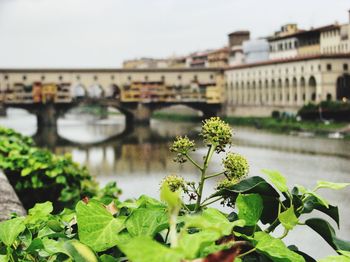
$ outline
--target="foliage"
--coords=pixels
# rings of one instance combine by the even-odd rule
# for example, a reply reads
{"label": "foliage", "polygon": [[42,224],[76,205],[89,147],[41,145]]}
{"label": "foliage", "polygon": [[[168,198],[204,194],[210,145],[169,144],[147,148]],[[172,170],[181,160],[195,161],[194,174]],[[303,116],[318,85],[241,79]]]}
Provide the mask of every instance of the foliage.
{"label": "foliage", "polygon": [[105,191],[98,192],[98,185],[90,175],[85,167],[81,167],[73,161],[70,155],[68,154],[62,156],[54,154],[47,150],[35,147],[34,143],[31,138],[24,136],[10,129],[0,127],[0,168],[4,171],[17,193],[25,208],[28,209],[38,202],[45,200],[53,202],[56,210],[60,210],[66,207],[72,207],[84,196],[92,197],[98,194],[101,198],[110,196],[115,197],[110,190],[116,190],[116,185],[109,185],[104,189]]}
{"label": "foliage", "polygon": [[[86,199],[77,203],[75,210],[66,209],[57,215],[52,214],[52,204],[48,202],[36,205],[25,218],[14,217],[13,219],[0,223],[0,260],[9,261],[129,261],[137,262],[150,261],[158,262],[205,261],[315,261],[295,246],[286,246],[282,239],[297,226],[309,227],[321,236],[339,255],[326,258],[321,261],[347,261],[350,253],[350,242],[338,238],[332,225],[326,220],[308,215],[315,210],[320,211],[339,224],[338,209],[323,198],[318,191],[324,189],[340,190],[350,184],[344,183],[333,183],[319,180],[313,190],[300,186],[289,188],[285,177],[277,171],[264,170],[267,180],[259,176],[245,177],[246,173],[237,168],[229,171],[240,173],[233,178],[225,177],[231,183],[224,183],[207,198],[203,200],[203,185],[209,179],[226,175],[227,166],[220,172],[213,174],[207,174],[207,168],[211,158],[215,152],[228,150],[229,141],[218,139],[207,138],[208,150],[202,164],[195,162],[188,153],[182,155],[199,170],[199,182],[195,183],[174,175],[165,178],[161,184],[160,194],[162,202],[143,195],[136,200],[116,201],[111,198],[109,203],[94,199]],[[215,208],[208,207],[217,200],[233,209],[230,214],[226,214]],[[277,227],[284,227],[283,236],[277,237],[273,233]],[[186,195],[190,196],[189,203],[184,201]]]}

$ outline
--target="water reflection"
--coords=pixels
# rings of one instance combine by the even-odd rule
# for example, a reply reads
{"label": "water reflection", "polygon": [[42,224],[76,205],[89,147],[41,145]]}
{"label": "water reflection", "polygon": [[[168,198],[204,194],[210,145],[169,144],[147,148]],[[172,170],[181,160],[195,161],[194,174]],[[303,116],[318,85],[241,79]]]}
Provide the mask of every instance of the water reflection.
{"label": "water reflection", "polygon": [[[142,194],[147,194],[157,198],[159,193],[158,189],[161,178],[170,173],[179,173],[189,180],[198,180],[198,172],[190,164],[178,165],[172,161],[173,156],[168,149],[175,136],[188,134],[193,139],[199,131],[200,123],[174,123],[170,121],[160,121],[152,120],[150,128],[143,127],[125,128],[123,119],[118,115],[107,120],[88,122],[72,118],[60,119],[57,131],[46,131],[35,136],[38,142],[49,147],[55,152],[60,154],[70,152],[75,160],[87,166],[91,172],[102,184],[116,180],[123,190],[123,198],[136,197]],[[337,182],[350,182],[350,141],[336,140],[317,138],[305,138],[286,135],[279,135],[247,128],[235,128],[235,133],[233,145],[231,149],[246,156],[250,162],[251,175],[260,175],[261,168],[275,169],[280,171],[287,176],[289,184],[302,184],[313,189],[316,180],[327,180]],[[303,249],[317,258],[325,256],[332,253],[331,249],[315,234],[310,230],[304,227],[299,227],[293,231],[285,241],[307,247]],[[350,188],[336,193],[329,190],[324,190],[320,193],[329,199],[330,203],[339,204],[341,225],[340,237],[349,239],[350,233],[350,211],[349,202]],[[9,112],[8,118],[0,118],[0,124],[11,127],[25,134],[32,135],[36,133],[35,122],[29,115],[21,114],[16,114]],[[214,172],[221,168],[221,156],[214,157],[210,172]],[[195,159],[200,162],[206,149],[201,145],[198,150],[193,153]],[[205,191],[209,193],[218,181],[212,180],[206,187]]]}

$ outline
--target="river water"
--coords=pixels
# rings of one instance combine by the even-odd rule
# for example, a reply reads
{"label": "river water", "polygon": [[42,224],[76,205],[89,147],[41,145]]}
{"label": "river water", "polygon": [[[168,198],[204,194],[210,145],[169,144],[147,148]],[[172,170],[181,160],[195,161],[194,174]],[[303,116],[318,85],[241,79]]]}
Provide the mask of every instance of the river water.
{"label": "river water", "polygon": [[[105,120],[96,120],[90,117],[77,117],[73,115],[68,115],[63,119],[59,120],[57,132],[49,132],[37,134],[35,138],[40,145],[45,146],[59,154],[69,152],[73,155],[73,159],[82,164],[87,165],[91,173],[102,184],[112,181],[117,181],[119,187],[123,190],[122,199],[134,197],[145,194],[158,198],[159,184],[164,176],[174,173],[179,174],[188,180],[198,180],[198,172],[188,162],[181,166],[173,162],[173,156],[168,149],[175,136],[187,134],[194,139],[200,130],[200,123],[182,123],[167,121],[152,120],[150,127],[137,127],[131,130],[124,130],[124,118],[118,115],[112,116]],[[337,140],[322,138],[310,138],[287,135],[274,134],[249,128],[234,127],[233,147],[229,150],[242,154],[248,159],[250,166],[250,175],[261,175],[262,168],[278,170],[286,176],[290,185],[300,184],[310,188],[314,188],[316,180],[326,180],[336,182],[350,182],[350,141]],[[285,240],[289,244],[294,244],[303,247],[303,251],[312,255],[317,259],[334,253],[330,247],[315,233],[304,225],[295,228]],[[321,194],[328,199],[331,204],[338,205],[340,210],[340,221],[341,229],[336,231],[339,237],[350,240],[350,188],[341,191],[321,190]],[[20,110],[9,110],[7,117],[0,118],[0,125],[10,127],[26,135],[35,135],[37,131],[35,117]],[[221,162],[222,155],[214,156],[209,172],[220,171],[222,167]],[[200,148],[192,154],[194,159],[201,161],[206,149],[196,140],[199,144]],[[218,181],[212,180],[206,185],[205,191],[209,194]],[[335,223],[331,222],[332,226],[336,227]],[[282,234],[280,230],[277,235]]]}

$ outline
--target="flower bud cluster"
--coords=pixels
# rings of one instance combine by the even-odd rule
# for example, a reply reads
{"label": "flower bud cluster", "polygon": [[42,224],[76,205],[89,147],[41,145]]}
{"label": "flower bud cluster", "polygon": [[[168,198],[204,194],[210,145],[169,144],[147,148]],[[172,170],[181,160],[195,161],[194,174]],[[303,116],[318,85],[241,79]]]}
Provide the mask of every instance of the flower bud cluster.
{"label": "flower bud cluster", "polygon": [[211,118],[204,121],[203,120],[203,124],[201,134],[206,145],[212,145],[216,146],[216,152],[219,153],[223,151],[225,146],[231,144],[232,135],[232,131],[230,126],[218,117],[211,117]]}
{"label": "flower bud cluster", "polygon": [[239,154],[233,153],[229,152],[231,153],[228,153],[225,159],[223,159],[223,163],[225,170],[225,174],[227,178],[231,181],[235,181],[237,182],[239,181],[248,175],[249,170],[249,166],[247,161],[245,157],[244,157]]}
{"label": "flower bud cluster", "polygon": [[175,152],[177,154],[175,159],[173,160],[176,162],[183,163],[187,160],[185,156],[191,151],[195,151],[195,144],[193,140],[189,140],[187,136],[184,137],[178,136],[175,140],[170,148],[171,152]]}
{"label": "flower bud cluster", "polygon": [[184,189],[185,187],[185,182],[184,178],[176,175],[168,175],[168,176],[164,178],[162,182],[162,186],[165,185],[169,187],[170,191],[174,192],[179,190],[180,189]]}

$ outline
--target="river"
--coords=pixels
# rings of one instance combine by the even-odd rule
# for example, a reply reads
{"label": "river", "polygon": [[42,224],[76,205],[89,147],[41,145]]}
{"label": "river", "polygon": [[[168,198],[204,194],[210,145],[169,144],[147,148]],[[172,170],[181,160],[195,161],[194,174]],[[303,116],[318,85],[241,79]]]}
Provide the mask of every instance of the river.
{"label": "river", "polygon": [[[181,165],[173,162],[173,154],[168,150],[174,137],[186,134],[195,138],[200,130],[200,123],[183,123],[159,120],[152,120],[150,127],[137,127],[132,130],[124,130],[124,117],[117,115],[105,120],[95,120],[69,115],[63,119],[59,120],[57,133],[51,132],[34,136],[39,144],[47,147],[59,154],[70,152],[76,161],[88,167],[91,173],[102,184],[112,181],[117,181],[119,187],[123,190],[122,199],[134,197],[145,194],[158,198],[159,184],[164,176],[174,173],[182,175],[187,180],[197,180],[198,172],[188,163]],[[276,134],[249,128],[233,127],[234,131],[233,145],[230,150],[242,154],[248,159],[250,166],[250,175],[261,175],[262,168],[278,170],[286,176],[290,185],[301,184],[313,189],[317,180],[326,180],[336,182],[350,182],[350,141],[338,140],[323,138],[310,138]],[[305,226],[299,226],[292,231],[285,240],[289,244],[293,243],[303,247],[303,251],[312,255],[317,259],[333,253],[330,247],[315,233]],[[336,231],[339,237],[350,240],[350,188],[337,192],[326,190],[319,191],[331,204],[338,205],[340,210],[340,221],[341,229]],[[0,118],[0,125],[10,127],[26,135],[35,135],[37,130],[35,117],[20,110],[9,110],[7,117]],[[220,171],[222,154],[214,157],[210,168],[210,172]],[[206,150],[197,139],[200,148],[192,154],[197,161],[201,161]],[[212,180],[206,185],[205,191],[209,194],[218,181]],[[331,222],[332,226],[336,227],[335,223]]]}

